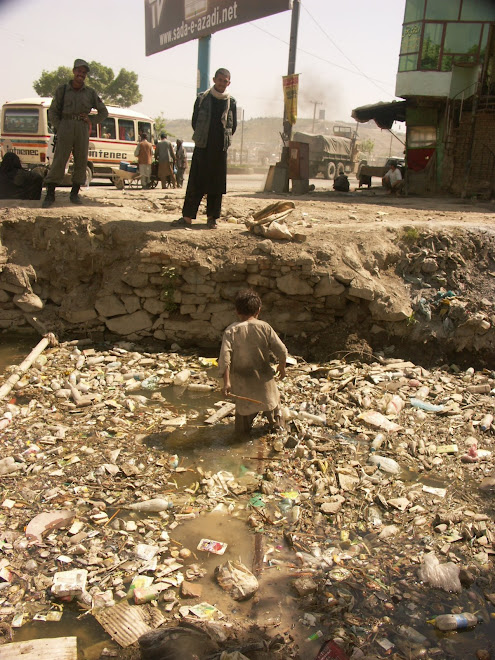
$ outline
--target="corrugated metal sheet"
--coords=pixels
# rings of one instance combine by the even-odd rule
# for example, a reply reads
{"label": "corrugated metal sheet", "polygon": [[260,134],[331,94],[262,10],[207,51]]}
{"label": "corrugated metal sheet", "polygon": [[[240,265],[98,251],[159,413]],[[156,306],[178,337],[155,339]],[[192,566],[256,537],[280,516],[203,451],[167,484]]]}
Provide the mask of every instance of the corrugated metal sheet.
{"label": "corrugated metal sheet", "polygon": [[[105,630],[119,645],[125,648],[136,642],[139,637],[162,624],[165,620],[163,616],[153,607],[152,617],[148,614],[149,606],[132,606],[125,600],[112,607],[99,610],[93,612],[95,617]],[[147,621],[152,624],[150,627]]]}
{"label": "corrugated metal sheet", "polygon": [[77,637],[62,637],[60,638],[49,638],[11,643],[0,646],[0,660],[27,660],[38,660],[48,658],[51,660],[77,660]]}

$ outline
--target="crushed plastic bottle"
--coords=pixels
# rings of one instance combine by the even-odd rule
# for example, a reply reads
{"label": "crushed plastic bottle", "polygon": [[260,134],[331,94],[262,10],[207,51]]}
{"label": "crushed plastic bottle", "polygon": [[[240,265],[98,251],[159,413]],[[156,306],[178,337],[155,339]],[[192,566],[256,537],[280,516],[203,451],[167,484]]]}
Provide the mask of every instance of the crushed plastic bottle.
{"label": "crushed plastic bottle", "polygon": [[486,414],[483,418],[480,423],[480,429],[481,431],[485,431],[489,430],[492,424],[494,419],[492,414]]}
{"label": "crushed plastic bottle", "polygon": [[400,466],[394,459],[376,454],[370,454],[369,459],[368,459],[370,463],[376,465],[381,471],[396,475],[401,472]]}

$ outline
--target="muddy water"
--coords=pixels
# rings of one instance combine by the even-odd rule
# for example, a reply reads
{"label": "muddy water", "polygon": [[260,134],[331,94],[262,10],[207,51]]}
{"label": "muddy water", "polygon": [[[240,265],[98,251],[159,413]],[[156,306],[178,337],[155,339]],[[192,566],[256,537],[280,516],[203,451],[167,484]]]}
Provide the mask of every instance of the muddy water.
{"label": "muddy water", "polygon": [[[304,570],[294,569],[295,553],[284,545],[272,545],[268,528],[265,534],[256,534],[247,522],[250,512],[248,498],[241,495],[232,512],[227,505],[220,509],[183,522],[170,532],[171,547],[188,548],[193,552],[193,560],[206,569],[206,577],[200,581],[203,591],[200,601],[206,601],[227,615],[265,626],[273,633],[289,630],[299,646],[301,657],[310,660],[316,656],[321,640],[308,641],[308,637],[321,626],[304,626],[301,620],[305,613],[291,586],[293,579]],[[184,487],[193,488],[205,472],[215,473],[222,470],[231,472],[237,480],[250,473],[263,473],[268,452],[263,428],[258,428],[250,440],[233,439],[232,424],[209,427],[203,423],[203,412],[220,398],[220,394],[181,392],[176,388],[166,388],[160,391],[164,399],[188,416],[188,424],[171,432],[158,428],[152,428],[144,443],[162,449],[167,454],[178,454],[179,466],[186,470],[174,474],[179,490]],[[92,616],[84,614],[73,604],[65,606],[62,620],[58,622],[31,622],[16,630],[14,640],[19,641],[43,637],[78,636],[81,660],[97,660],[105,646],[115,648],[108,636]],[[489,618],[492,612],[480,592],[473,588],[459,596],[436,592],[434,596],[438,613],[450,611],[462,601],[465,611],[482,610],[488,622],[471,631],[451,634],[443,648],[449,650],[432,657],[462,659],[473,657],[473,648],[491,648],[495,642],[495,621]],[[261,565],[260,588],[255,598],[245,602],[235,602],[219,587],[214,578],[214,568],[228,559],[240,559],[249,569]],[[0,342],[0,373],[7,365],[20,363],[37,342],[37,338],[5,339]],[[394,620],[414,628],[427,636],[434,646],[436,635],[426,620],[427,608],[394,613]],[[221,557],[196,550],[201,538],[213,539],[227,544],[226,553]],[[380,553],[383,563],[393,565],[397,558],[383,544],[374,548],[372,540],[367,540],[370,550]],[[435,487],[446,486],[438,480],[410,472],[403,475],[405,481],[412,482],[419,480]],[[124,519],[134,516],[129,512],[119,512],[119,517]],[[359,617],[361,605],[359,601],[352,612]],[[339,584],[334,582],[332,593],[338,592]],[[344,598],[346,586],[343,582],[342,593]],[[147,397],[151,392],[141,391]],[[397,580],[406,576],[397,574]],[[405,657],[431,657],[410,655]],[[357,626],[356,635],[361,634]]]}

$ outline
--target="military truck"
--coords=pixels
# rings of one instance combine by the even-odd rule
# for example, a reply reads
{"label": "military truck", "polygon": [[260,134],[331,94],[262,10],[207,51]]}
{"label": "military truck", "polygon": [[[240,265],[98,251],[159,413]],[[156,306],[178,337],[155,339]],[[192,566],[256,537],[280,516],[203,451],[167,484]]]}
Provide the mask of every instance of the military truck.
{"label": "military truck", "polygon": [[351,127],[335,125],[333,129],[333,136],[315,135],[296,131],[293,136],[294,141],[306,143],[309,145],[309,178],[315,178],[320,172],[327,179],[334,179],[339,173],[353,173],[358,165],[359,147],[356,134]]}

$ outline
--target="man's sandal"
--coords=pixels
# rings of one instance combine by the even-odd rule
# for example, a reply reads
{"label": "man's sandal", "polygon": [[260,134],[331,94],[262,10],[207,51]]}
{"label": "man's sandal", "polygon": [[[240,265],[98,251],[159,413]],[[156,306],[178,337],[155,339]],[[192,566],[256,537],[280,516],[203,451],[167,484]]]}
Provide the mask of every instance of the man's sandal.
{"label": "man's sandal", "polygon": [[186,222],[186,220],[182,217],[173,221],[171,224],[172,227],[191,227],[191,223]]}

